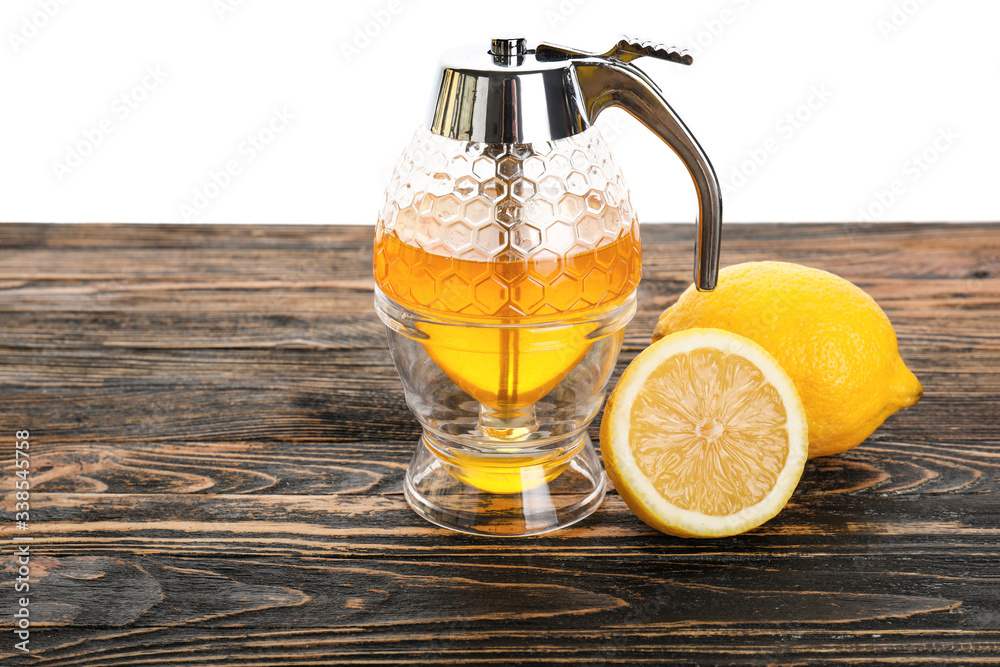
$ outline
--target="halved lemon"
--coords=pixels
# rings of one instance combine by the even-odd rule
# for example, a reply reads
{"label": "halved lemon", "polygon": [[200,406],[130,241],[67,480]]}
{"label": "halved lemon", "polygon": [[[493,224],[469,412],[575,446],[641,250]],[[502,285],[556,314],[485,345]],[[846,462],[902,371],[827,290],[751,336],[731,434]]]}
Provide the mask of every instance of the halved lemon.
{"label": "halved lemon", "polygon": [[601,449],[609,477],[628,506],[647,524],[664,533],[688,537],[720,537],[738,534],[757,527],[776,515],[786,505],[800,478],[809,452],[805,411],[790,377],[769,353],[749,339],[722,330],[696,328],[665,336],[638,355],[626,370],[609,399],[601,426]]}

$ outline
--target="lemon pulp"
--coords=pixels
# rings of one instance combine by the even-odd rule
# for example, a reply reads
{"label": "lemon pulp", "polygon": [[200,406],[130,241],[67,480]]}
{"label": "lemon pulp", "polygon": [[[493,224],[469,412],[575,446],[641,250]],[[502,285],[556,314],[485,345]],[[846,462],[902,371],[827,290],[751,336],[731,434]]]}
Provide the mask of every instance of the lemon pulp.
{"label": "lemon pulp", "polygon": [[652,372],[632,406],[629,442],[635,462],[661,495],[674,506],[716,516],[730,515],[758,502],[770,492],[786,462],[789,443],[786,409],[779,393],[754,364],[742,356],[708,348],[677,354],[667,359]]}
{"label": "lemon pulp", "polygon": [[707,538],[734,535],[753,529],[775,516],[787,504],[803,471],[808,452],[808,431],[805,411],[791,378],[765,349],[748,339],[722,330],[695,328],[665,336],[640,353],[625,371],[608,401],[601,427],[601,447],[607,472],[623,501],[648,525],[670,535]]}

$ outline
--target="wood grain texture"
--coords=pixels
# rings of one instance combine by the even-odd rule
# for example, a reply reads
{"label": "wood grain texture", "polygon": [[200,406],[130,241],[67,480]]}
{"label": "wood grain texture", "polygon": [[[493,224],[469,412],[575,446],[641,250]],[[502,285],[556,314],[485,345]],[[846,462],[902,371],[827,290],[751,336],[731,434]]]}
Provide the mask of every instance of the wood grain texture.
{"label": "wood grain texture", "polygon": [[[926,388],[923,402],[892,417],[862,445],[846,454],[810,462],[790,505],[776,519],[749,533],[728,539],[691,541],[660,535],[639,522],[613,491],[597,513],[571,530],[524,540],[480,538],[446,532],[421,521],[404,502],[400,484],[419,429],[407,410],[372,303],[370,228],[0,224],[0,478],[3,594],[0,598],[0,663],[5,665],[542,664],[972,664],[1000,660],[1000,225],[727,225],[722,265],[761,259],[790,260],[836,272],[872,293],[894,323],[903,356]],[[689,283],[693,227],[649,224],[643,228],[644,269],[637,314],[628,329],[618,372],[646,346],[657,317]],[[13,650],[12,441],[18,428],[32,432],[32,653],[26,657]]]}

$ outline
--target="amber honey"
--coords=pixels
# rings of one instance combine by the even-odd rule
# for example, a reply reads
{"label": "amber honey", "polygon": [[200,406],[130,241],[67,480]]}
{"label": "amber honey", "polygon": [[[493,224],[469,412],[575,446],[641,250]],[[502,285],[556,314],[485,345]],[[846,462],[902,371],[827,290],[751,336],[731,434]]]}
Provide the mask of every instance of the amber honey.
{"label": "amber honey", "polygon": [[[458,385],[478,401],[500,413],[512,413],[534,403],[549,392],[580,362],[592,343],[591,335],[598,325],[592,321],[621,303],[637,288],[641,272],[641,253],[637,224],[610,242],[560,257],[552,253],[537,253],[534,257],[510,250],[499,253],[500,260],[484,261],[445,256],[402,242],[395,234],[386,232],[376,239],[374,262],[376,281],[384,294],[401,305],[430,317],[417,326],[427,337],[422,342],[432,360]],[[450,320],[450,324],[433,324],[435,317]],[[468,326],[454,327],[456,318]]]}

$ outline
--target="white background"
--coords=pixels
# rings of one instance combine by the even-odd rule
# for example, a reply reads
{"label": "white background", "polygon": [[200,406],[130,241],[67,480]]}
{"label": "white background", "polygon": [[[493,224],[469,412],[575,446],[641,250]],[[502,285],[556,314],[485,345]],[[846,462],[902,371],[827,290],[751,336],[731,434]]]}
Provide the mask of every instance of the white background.
{"label": "white background", "polygon": [[[571,0],[490,2],[412,0],[4,0],[0,14],[0,221],[373,223],[389,172],[425,113],[439,53],[455,45],[483,43],[496,32],[605,51],[622,33],[686,47],[696,56],[693,67],[641,60],[712,159],[723,185],[726,221],[972,221],[1000,219],[997,189],[1000,140],[1000,2],[985,0],[843,0],[834,3],[797,0],[718,0],[710,2]],[[642,221],[693,221],[696,201],[687,175],[671,151],[621,111],[604,114],[600,123],[611,135]],[[212,187],[212,175],[234,160],[240,172],[221,188]],[[266,130],[277,109],[295,116],[289,123],[275,120],[273,137]],[[246,138],[259,134],[271,142],[251,150]]]}

